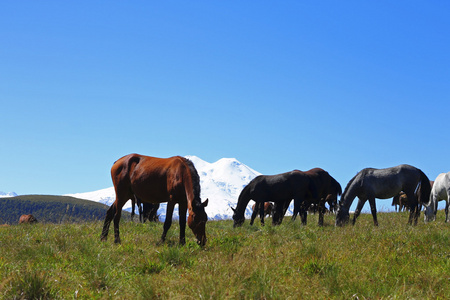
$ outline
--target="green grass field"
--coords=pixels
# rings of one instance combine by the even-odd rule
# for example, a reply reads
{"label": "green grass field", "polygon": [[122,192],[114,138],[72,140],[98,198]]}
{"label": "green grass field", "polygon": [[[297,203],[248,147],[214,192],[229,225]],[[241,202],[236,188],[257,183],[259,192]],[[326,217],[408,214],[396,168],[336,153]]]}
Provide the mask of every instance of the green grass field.
{"label": "green grass field", "polygon": [[207,222],[208,243],[203,249],[196,245],[192,231],[187,229],[187,245],[178,247],[178,223],[174,222],[164,245],[157,245],[162,231],[162,224],[145,224],[121,222],[122,245],[114,245],[112,227],[107,242],[100,242],[101,222],[56,225],[44,224],[0,227],[0,299],[255,299],[448,299],[450,295],[450,224],[443,223],[443,211],[438,211],[438,222],[424,224],[422,217],[418,226],[407,226],[407,213],[379,213],[379,227],[373,227],[371,215],[362,214],[354,226],[334,228],[334,216],[326,215],[324,227],[317,227],[317,216],[309,216],[308,226],[300,226],[300,219],[292,223],[288,217],[280,226],[273,227],[268,219],[264,228],[258,222],[249,227],[248,219],[241,228],[233,228],[232,221]]}

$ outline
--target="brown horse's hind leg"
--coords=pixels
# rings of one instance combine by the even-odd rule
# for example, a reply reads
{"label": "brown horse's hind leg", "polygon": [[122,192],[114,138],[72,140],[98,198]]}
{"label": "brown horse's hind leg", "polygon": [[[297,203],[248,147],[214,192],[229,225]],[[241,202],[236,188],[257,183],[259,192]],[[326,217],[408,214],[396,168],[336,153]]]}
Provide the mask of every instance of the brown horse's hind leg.
{"label": "brown horse's hind leg", "polygon": [[119,225],[121,216],[122,208],[119,209],[118,208],[114,217],[114,225],[115,243],[121,243],[119,231]]}
{"label": "brown horse's hind leg", "polygon": [[108,234],[110,225],[111,222],[114,217],[116,208],[114,204],[113,203],[107,211],[106,215],[102,232],[101,237],[101,241],[106,241],[107,239]]}

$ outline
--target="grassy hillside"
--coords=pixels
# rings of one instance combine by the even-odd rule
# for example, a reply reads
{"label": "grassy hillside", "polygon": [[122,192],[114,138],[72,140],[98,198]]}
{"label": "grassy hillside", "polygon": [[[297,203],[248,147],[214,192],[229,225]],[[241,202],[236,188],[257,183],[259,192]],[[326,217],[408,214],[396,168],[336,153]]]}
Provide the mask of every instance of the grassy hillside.
{"label": "grassy hillside", "polygon": [[374,227],[370,215],[362,215],[355,226],[334,227],[334,216],[325,216],[325,227],[317,227],[317,216],[310,216],[308,226],[301,226],[299,220],[293,223],[286,219],[281,226],[250,226],[247,220],[242,228],[233,228],[232,221],[207,222],[208,243],[203,249],[196,245],[192,231],[187,229],[187,245],[178,247],[178,224],[174,222],[164,245],[157,245],[162,231],[162,223],[143,224],[128,222],[121,222],[122,245],[114,245],[112,228],[107,242],[100,242],[101,222],[55,225],[51,224],[21,225],[0,228],[0,299],[30,299],[34,297],[68,299],[262,299],[427,299],[448,299],[450,292],[450,224],[444,224],[442,217],[436,222],[407,226],[407,213],[380,213],[379,218],[380,227]]}
{"label": "grassy hillside", "polygon": [[38,195],[27,195],[8,198],[0,198],[0,224],[17,224],[19,219],[22,214],[32,214],[37,218],[39,222],[50,223],[78,222],[100,220],[104,219],[108,207],[101,203],[64,196]]}

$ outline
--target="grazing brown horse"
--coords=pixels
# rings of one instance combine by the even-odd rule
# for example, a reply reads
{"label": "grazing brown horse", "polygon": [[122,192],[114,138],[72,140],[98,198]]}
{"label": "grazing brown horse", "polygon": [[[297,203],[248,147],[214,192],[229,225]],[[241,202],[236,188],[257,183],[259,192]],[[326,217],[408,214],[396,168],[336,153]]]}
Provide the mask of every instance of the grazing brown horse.
{"label": "grazing brown horse", "polygon": [[[264,205],[264,217],[269,216],[269,217],[272,216],[274,208],[274,206],[273,204],[269,202],[265,202]],[[252,207],[252,211],[255,212],[256,212],[255,219],[259,214],[260,216],[260,203],[257,203],[258,205],[255,203]],[[253,225],[254,219],[252,213],[252,219],[251,217],[250,225]]]}
{"label": "grazing brown horse", "polygon": [[171,226],[174,207],[178,203],[179,213],[180,235],[180,244],[185,244],[186,211],[189,211],[188,224],[197,239],[197,244],[204,245],[207,241],[205,230],[207,219],[205,208],[208,204],[208,200],[202,203],[200,197],[200,178],[192,162],[185,158],[179,156],[163,159],[135,154],[131,154],[121,158],[112,165],[111,174],[116,194],[116,200],[107,211],[101,236],[102,241],[107,239],[110,223],[114,220],[115,243],[120,243],[119,226],[122,208],[125,203],[136,196],[140,201],[157,204],[168,201],[163,233],[161,237],[161,242],[165,242],[166,234]]}
{"label": "grazing brown horse", "polygon": [[319,218],[318,222],[319,226],[323,226],[324,214],[326,210],[325,203],[329,203],[331,209],[334,203],[337,203],[337,196],[342,194],[342,190],[340,184],[326,171],[320,168],[313,168],[313,169],[303,172],[310,177],[318,193],[317,198],[307,198],[299,211],[294,210],[293,219],[294,221],[297,214],[299,213],[302,220],[302,224],[307,224],[307,212],[311,205],[311,204],[316,205],[319,213]]}
{"label": "grazing brown horse", "polygon": [[27,215],[22,215],[19,220],[19,224],[26,223],[24,224],[28,224],[37,223],[38,222],[36,218],[31,214],[25,214]]}

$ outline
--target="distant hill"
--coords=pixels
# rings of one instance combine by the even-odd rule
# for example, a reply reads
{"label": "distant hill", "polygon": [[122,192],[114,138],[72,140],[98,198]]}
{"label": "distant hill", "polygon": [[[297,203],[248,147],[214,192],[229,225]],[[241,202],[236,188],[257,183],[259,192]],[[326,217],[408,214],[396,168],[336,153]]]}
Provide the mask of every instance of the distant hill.
{"label": "distant hill", "polygon": [[[0,224],[17,224],[21,215],[26,214],[32,214],[37,218],[39,222],[48,223],[82,222],[86,221],[103,220],[105,216],[108,206],[97,202],[66,196],[40,195],[26,195],[6,198],[0,198]],[[123,212],[122,216],[129,216],[129,214]]]}

